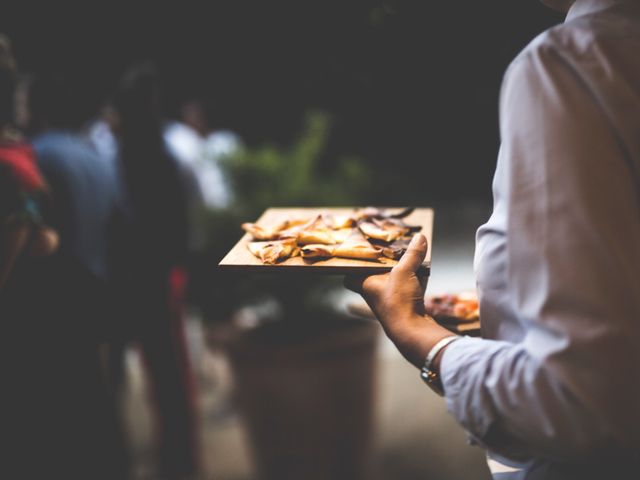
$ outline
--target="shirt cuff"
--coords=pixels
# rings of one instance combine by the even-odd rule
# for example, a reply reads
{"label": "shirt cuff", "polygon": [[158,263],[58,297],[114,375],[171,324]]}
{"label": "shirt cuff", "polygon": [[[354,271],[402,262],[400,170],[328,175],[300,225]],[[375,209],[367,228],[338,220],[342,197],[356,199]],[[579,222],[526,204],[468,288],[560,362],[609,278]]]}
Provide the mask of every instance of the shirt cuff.
{"label": "shirt cuff", "polygon": [[440,367],[440,375],[445,394],[447,409],[472,436],[476,442],[481,443],[496,419],[496,413],[491,406],[492,402],[482,397],[489,394],[483,387],[484,380],[486,376],[485,366],[487,357],[495,354],[504,348],[512,345],[507,342],[488,340],[478,338],[464,337],[459,340],[450,344],[443,352]]}

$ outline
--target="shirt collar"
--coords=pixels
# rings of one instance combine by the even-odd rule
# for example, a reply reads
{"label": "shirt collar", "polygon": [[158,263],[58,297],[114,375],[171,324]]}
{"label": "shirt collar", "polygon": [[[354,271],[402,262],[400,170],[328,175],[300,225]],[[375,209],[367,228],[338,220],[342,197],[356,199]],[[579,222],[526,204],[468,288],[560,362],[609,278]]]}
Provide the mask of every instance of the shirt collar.
{"label": "shirt collar", "polygon": [[607,9],[616,5],[627,3],[637,3],[632,0],[576,0],[569,10],[566,19],[568,21],[578,17],[586,15]]}

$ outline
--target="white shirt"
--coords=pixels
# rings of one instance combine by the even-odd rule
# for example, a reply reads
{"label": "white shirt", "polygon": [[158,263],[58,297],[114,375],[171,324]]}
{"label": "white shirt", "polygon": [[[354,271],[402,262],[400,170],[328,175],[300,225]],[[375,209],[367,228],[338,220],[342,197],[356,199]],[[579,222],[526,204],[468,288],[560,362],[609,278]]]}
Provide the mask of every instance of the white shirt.
{"label": "white shirt", "polygon": [[[514,61],[504,77],[500,106],[501,148],[494,180],[494,213],[478,231],[475,263],[484,339],[465,338],[450,345],[443,354],[441,371],[448,409],[478,443],[487,448],[491,456],[521,470],[495,478],[604,478],[597,464],[605,465],[605,472],[621,469],[608,478],[640,478],[636,454],[640,451],[640,0],[576,0],[564,24],[553,28],[536,38]],[[574,463],[589,466],[582,472]]]}
{"label": "white shirt", "polygon": [[222,157],[232,154],[239,148],[240,142],[236,135],[228,131],[218,131],[202,138],[197,132],[185,124],[178,122],[172,122],[165,128],[164,137],[170,151],[180,163],[182,167],[192,173],[198,188],[199,197],[206,207],[212,209],[227,208],[231,201],[231,189],[219,164]]}

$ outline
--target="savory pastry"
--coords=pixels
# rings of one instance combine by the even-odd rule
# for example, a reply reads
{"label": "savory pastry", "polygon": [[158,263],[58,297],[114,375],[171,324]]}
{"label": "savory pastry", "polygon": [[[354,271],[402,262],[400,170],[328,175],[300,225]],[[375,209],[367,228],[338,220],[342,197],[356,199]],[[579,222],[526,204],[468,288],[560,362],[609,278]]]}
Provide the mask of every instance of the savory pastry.
{"label": "savory pastry", "polygon": [[410,215],[415,209],[415,207],[407,207],[399,212],[393,213],[395,214],[390,214],[386,211],[384,212],[385,214],[384,218],[392,218],[399,219],[404,218]]}
{"label": "savory pastry", "polygon": [[382,254],[382,249],[374,247],[357,229],[353,229],[350,236],[343,242],[338,245],[334,245],[312,244],[301,247],[301,256],[306,259],[317,259],[335,257],[370,260],[377,260],[381,258]]}
{"label": "savory pastry", "polygon": [[304,229],[314,221],[307,218],[302,219],[289,220],[282,223],[278,232],[278,237],[282,239],[283,238],[297,238],[300,231]]}
{"label": "savory pastry", "polygon": [[355,226],[356,220],[352,214],[325,214],[321,217],[323,217],[324,222],[332,228],[337,230],[340,229],[346,229]]}
{"label": "savory pastry", "polygon": [[300,229],[304,227],[305,224],[309,223],[308,219],[295,219],[291,220],[286,220],[271,228],[263,227],[254,223],[242,223],[242,229],[251,234],[255,240],[267,241],[268,240],[276,240],[282,238],[296,237],[297,233],[296,229]]}
{"label": "savory pastry", "polygon": [[366,237],[388,242],[392,242],[395,240],[408,234],[410,229],[402,223],[391,219],[378,220],[374,218],[367,221],[361,221],[357,224],[360,230]]}
{"label": "savory pastry", "polygon": [[342,243],[335,248],[332,254],[337,257],[358,259],[373,260],[379,259],[382,254],[382,249],[374,247],[362,234],[358,229],[353,229],[351,235]]}
{"label": "savory pastry", "polygon": [[399,212],[395,213],[389,213],[387,210],[374,207],[367,207],[360,209],[356,210],[354,214],[354,218],[356,221],[373,219],[374,218],[379,219],[392,218],[399,219],[404,218],[412,213],[415,209],[415,207],[409,207],[404,209]]}
{"label": "savory pastry", "polygon": [[251,234],[254,239],[264,241],[269,240],[273,240],[278,238],[278,233],[275,229],[262,227],[254,223],[242,223],[242,229]]}
{"label": "savory pastry", "polygon": [[411,240],[411,237],[403,237],[398,239],[397,239],[390,243],[380,245],[384,256],[391,259],[396,260],[400,259],[407,249]]}
{"label": "savory pastry", "polygon": [[288,219],[274,226],[263,226],[252,223],[243,223],[242,228],[252,236],[255,241],[248,243],[248,249],[266,264],[274,264],[299,254],[306,259],[318,259],[334,257],[389,262],[389,259],[398,260],[406,251],[410,238],[410,232],[421,229],[404,224],[402,218],[410,214],[414,208],[405,209],[395,213],[371,207],[342,214],[320,214],[310,218]]}
{"label": "savory pastry", "polygon": [[331,233],[334,239],[336,244],[338,244],[342,243],[353,233],[354,229],[352,228],[340,228],[342,229],[335,230]]}
{"label": "savory pastry", "polygon": [[248,242],[248,248],[252,254],[267,264],[274,264],[278,262],[297,255],[298,251],[296,240],[293,238],[288,239],[262,242]]}
{"label": "savory pastry", "polygon": [[334,254],[335,246],[331,245],[315,244],[311,244],[300,247],[300,251],[302,258],[307,259],[314,259],[329,258],[335,255]]}
{"label": "savory pastry", "polygon": [[298,243],[302,245],[313,244],[323,244],[330,245],[338,243],[334,233],[333,229],[328,226],[321,215],[319,215],[310,223],[305,225],[298,233],[297,238]]}

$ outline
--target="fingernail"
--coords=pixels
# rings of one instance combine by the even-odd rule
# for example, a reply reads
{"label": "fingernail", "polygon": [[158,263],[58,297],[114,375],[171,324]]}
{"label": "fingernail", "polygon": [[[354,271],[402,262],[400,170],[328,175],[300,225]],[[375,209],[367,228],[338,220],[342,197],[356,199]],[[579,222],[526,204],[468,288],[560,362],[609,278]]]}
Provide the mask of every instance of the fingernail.
{"label": "fingernail", "polygon": [[419,233],[416,233],[412,238],[410,245],[416,247],[422,246],[424,243],[425,239],[423,235]]}

